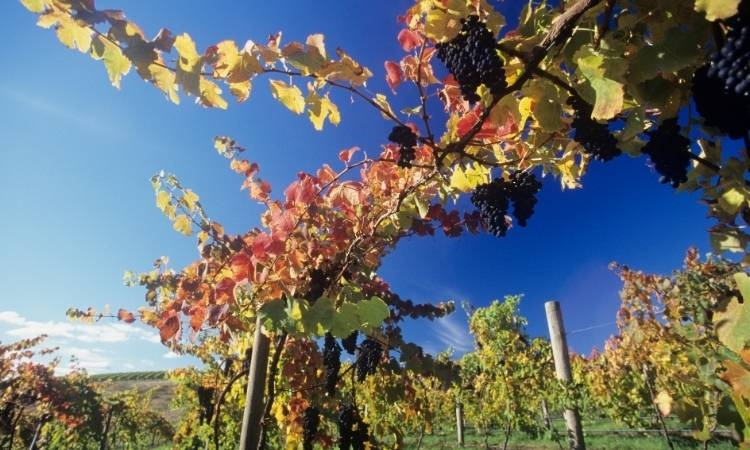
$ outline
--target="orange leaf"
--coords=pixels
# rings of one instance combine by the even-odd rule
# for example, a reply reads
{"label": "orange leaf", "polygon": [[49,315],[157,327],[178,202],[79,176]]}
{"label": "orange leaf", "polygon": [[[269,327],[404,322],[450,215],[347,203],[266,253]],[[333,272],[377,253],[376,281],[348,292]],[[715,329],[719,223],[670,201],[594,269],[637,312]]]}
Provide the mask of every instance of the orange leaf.
{"label": "orange leaf", "polygon": [[133,323],[135,320],[133,313],[128,311],[124,309],[119,309],[117,315],[118,320],[122,321],[126,323]]}

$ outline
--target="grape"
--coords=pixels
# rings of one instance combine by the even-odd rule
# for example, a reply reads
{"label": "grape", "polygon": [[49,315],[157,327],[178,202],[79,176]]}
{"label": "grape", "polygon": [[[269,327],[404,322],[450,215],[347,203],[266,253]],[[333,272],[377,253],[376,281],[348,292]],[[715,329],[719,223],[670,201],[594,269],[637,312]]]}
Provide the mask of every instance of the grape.
{"label": "grape", "polygon": [[341,363],[340,360],[341,349],[336,340],[330,333],[326,333],[324,341],[323,359],[326,370],[325,375],[326,380],[325,381],[326,392],[331,396],[335,395]]}
{"label": "grape", "polygon": [[680,128],[676,118],[670,118],[662,121],[661,125],[654,131],[649,132],[650,140],[643,148],[642,153],[649,155],[656,171],[663,176],[659,180],[663,183],[671,183],[674,188],[687,180],[687,172],[690,160],[690,145],[691,141],[680,133]]}
{"label": "grape", "polygon": [[339,408],[337,416],[337,424],[340,438],[339,445],[339,450],[363,450],[366,448],[365,443],[369,441],[368,426],[361,418],[355,405],[348,403]]}
{"label": "grape", "polygon": [[519,171],[510,173],[508,182],[502,178],[497,178],[491,182],[477,186],[471,197],[471,201],[479,210],[480,216],[491,234],[499,237],[505,235],[509,226],[506,216],[511,202],[513,206],[513,214],[516,218],[520,226],[526,226],[528,219],[532,216],[536,202],[536,195],[541,188],[541,184],[536,178],[534,174]]}
{"label": "grape", "polygon": [[723,44],[711,55],[709,63],[696,71],[693,77],[693,95],[698,111],[704,119],[707,126],[718,128],[722,132],[735,139],[745,136],[750,128],[750,2],[744,1],[740,3],[739,14],[725,21],[727,32]]}
{"label": "grape", "polygon": [[392,130],[388,137],[388,140],[400,145],[399,154],[398,166],[405,168],[410,168],[416,155],[417,136],[410,127],[402,125],[396,125]]}
{"label": "grape", "polygon": [[617,140],[612,136],[606,123],[600,123],[592,119],[593,107],[578,97],[571,97],[567,102],[574,108],[574,117],[571,125],[574,129],[573,139],[577,142],[581,144],[586,152],[592,155],[595,159],[606,162],[621,154],[621,152],[617,147]]}
{"label": "grape", "polygon": [[199,423],[207,423],[211,421],[214,409],[213,398],[215,391],[213,388],[206,387],[201,385],[197,389],[198,402],[200,407],[199,412]]}
{"label": "grape", "polygon": [[357,346],[358,331],[356,330],[345,338],[341,338],[341,345],[348,353],[352,355],[355,353]]}
{"label": "grape", "polygon": [[692,93],[698,113],[704,118],[705,125],[716,128],[730,137],[736,139],[743,137],[750,128],[750,97],[737,95],[727,90],[723,82],[719,78],[709,76],[710,66],[706,65],[696,71],[693,77]]}
{"label": "grape", "polygon": [[373,339],[367,338],[362,343],[360,347],[360,354],[356,362],[356,368],[358,381],[362,382],[366,379],[367,375],[371,375],[375,373],[383,355],[383,347],[380,342]]}
{"label": "grape", "polygon": [[445,43],[438,43],[436,47],[438,57],[445,65],[458,82],[464,99],[472,103],[477,102],[480,98],[475,91],[482,84],[488,87],[493,95],[500,95],[507,85],[502,61],[497,52],[497,43],[493,34],[477,15],[472,15],[463,20],[461,29],[456,37]]}
{"label": "grape", "polygon": [[492,234],[498,237],[506,235],[509,225],[505,217],[507,212],[509,203],[507,195],[505,191],[505,181],[501,178],[497,178],[491,182],[477,186],[471,197],[471,201],[474,206],[479,209],[480,215],[488,230]]}
{"label": "grape", "polygon": [[309,407],[305,409],[303,417],[303,450],[313,450],[313,442],[316,436],[320,422],[320,417],[319,410],[314,407]]}
{"label": "grape", "polygon": [[355,406],[351,404],[345,404],[339,408],[337,416],[337,423],[339,434],[339,450],[349,450],[351,447],[354,424],[358,422],[358,413]]}
{"label": "grape", "polygon": [[320,269],[315,269],[310,272],[309,290],[305,296],[305,299],[312,303],[314,302],[324,294],[329,284],[328,278],[325,272]]}
{"label": "grape", "polygon": [[537,202],[536,195],[540,190],[542,186],[533,173],[521,172],[510,173],[510,178],[508,192],[513,204],[513,214],[516,218],[520,226],[526,226],[529,218],[533,215],[534,207]]}

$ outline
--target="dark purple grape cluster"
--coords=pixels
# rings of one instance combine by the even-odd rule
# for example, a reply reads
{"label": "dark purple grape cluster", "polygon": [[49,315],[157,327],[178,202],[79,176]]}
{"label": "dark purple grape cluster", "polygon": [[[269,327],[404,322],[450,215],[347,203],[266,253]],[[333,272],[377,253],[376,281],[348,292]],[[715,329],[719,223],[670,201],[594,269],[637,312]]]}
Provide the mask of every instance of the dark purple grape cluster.
{"label": "dark purple grape cluster", "polygon": [[330,333],[326,333],[324,340],[323,359],[326,371],[325,372],[325,384],[326,392],[331,396],[335,397],[341,363],[340,359],[341,349],[336,340]]}
{"label": "dark purple grape cluster", "polygon": [[367,376],[375,373],[383,355],[383,347],[381,343],[376,340],[367,337],[362,343],[360,347],[360,354],[356,362],[356,367],[357,379],[361,382],[365,380]]}
{"label": "dark purple grape cluster", "polygon": [[593,109],[592,105],[577,97],[572,97],[568,100],[568,104],[573,107],[574,111],[573,120],[571,126],[574,128],[573,139],[582,145],[585,151],[595,159],[606,162],[621,154],[621,150],[617,146],[617,141],[611,133],[607,124],[598,122],[592,119],[592,115]]}
{"label": "dark purple grape cluster", "polygon": [[355,405],[348,403],[341,406],[338,411],[337,419],[337,423],[339,434],[339,450],[365,450],[365,443],[369,441],[368,426],[361,418]]}
{"label": "dark purple grape cluster", "polygon": [[500,95],[507,85],[502,60],[499,55],[495,37],[484,22],[476,15],[472,15],[462,21],[462,26],[457,36],[448,42],[437,44],[437,56],[443,62],[459,84],[463,98],[472,103],[477,102],[480,98],[475,91],[482,84],[488,87],[493,95]]}
{"label": "dark purple grape cluster", "polygon": [[536,194],[541,190],[542,184],[538,181],[533,173],[517,171],[510,174],[507,190],[513,205],[513,215],[517,220],[519,225],[525,227],[529,218],[533,215],[535,203],[537,203]]}
{"label": "dark purple grape cluster", "polygon": [[410,127],[402,125],[398,125],[393,128],[388,137],[388,140],[399,145],[399,155],[398,166],[405,168],[410,168],[416,156],[417,136]]}
{"label": "dark purple grape cluster", "polygon": [[215,392],[213,388],[202,386],[197,387],[197,392],[199,407],[199,423],[208,423],[212,420],[214,409],[214,403],[213,399]]}
{"label": "dark purple grape cluster", "polygon": [[498,237],[505,236],[510,224],[506,218],[511,201],[513,206],[513,214],[516,218],[520,226],[526,226],[529,218],[533,215],[534,207],[537,202],[536,196],[542,186],[533,173],[517,171],[510,174],[508,181],[499,177],[488,183],[477,186],[471,197],[471,202],[479,211],[481,217],[490,233]]}
{"label": "dark purple grape cluster", "polygon": [[741,96],[729,91],[722,80],[708,75],[710,68],[708,64],[695,71],[693,78],[692,92],[697,111],[704,119],[705,125],[716,129],[734,139],[742,138],[750,128],[750,97]]}
{"label": "dark purple grape cluster", "polygon": [[310,277],[307,294],[305,295],[305,299],[312,303],[314,302],[323,295],[328,287],[329,283],[328,277],[324,271],[320,269],[313,269],[310,273]]}
{"label": "dark purple grape cluster", "polygon": [[690,159],[690,139],[681,134],[677,118],[671,118],[662,121],[659,127],[654,131],[649,132],[650,140],[642,149],[642,153],[649,155],[656,171],[661,175],[660,182],[669,183],[675,188],[687,180],[687,175]]}
{"label": "dark purple grape cluster", "polygon": [[313,450],[313,444],[317,434],[320,423],[320,414],[318,409],[314,407],[309,407],[305,409],[303,416],[303,450]]}
{"label": "dark purple grape cluster", "polygon": [[350,355],[354,355],[356,351],[357,347],[358,331],[356,330],[346,337],[341,339],[341,345]]}
{"label": "dark purple grape cluster", "polygon": [[721,47],[711,55],[710,62],[696,71],[693,77],[692,93],[698,111],[704,119],[706,125],[715,128],[734,139],[744,137],[750,128],[750,1],[742,1],[737,15],[726,21],[727,31],[724,42]]}

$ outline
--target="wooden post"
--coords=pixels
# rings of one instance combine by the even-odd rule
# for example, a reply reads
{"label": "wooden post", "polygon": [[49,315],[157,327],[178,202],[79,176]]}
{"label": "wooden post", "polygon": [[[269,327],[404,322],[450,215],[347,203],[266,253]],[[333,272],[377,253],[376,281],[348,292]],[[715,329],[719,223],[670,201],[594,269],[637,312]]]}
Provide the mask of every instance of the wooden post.
{"label": "wooden post", "polygon": [[[545,308],[554,360],[557,378],[567,383],[572,382],[572,375],[564,326],[560,306],[557,301],[550,301],[545,303]],[[564,413],[570,448],[576,450],[585,450],[585,445],[579,413],[576,407],[572,409],[566,409]]]}
{"label": "wooden post", "polygon": [[457,439],[460,446],[464,446],[464,432],[463,409],[462,402],[458,402],[456,406],[456,421]]}
{"label": "wooden post", "polygon": [[100,442],[99,450],[107,450],[108,446],[108,436],[111,423],[112,417],[114,413],[114,404],[110,404],[109,407],[103,429]]}
{"label": "wooden post", "polygon": [[240,450],[256,450],[261,437],[261,429],[260,422],[262,418],[264,409],[264,394],[266,382],[266,374],[268,365],[270,342],[269,338],[263,333],[260,315],[256,321],[256,326],[252,350],[252,354],[248,377],[248,382],[240,443]]}

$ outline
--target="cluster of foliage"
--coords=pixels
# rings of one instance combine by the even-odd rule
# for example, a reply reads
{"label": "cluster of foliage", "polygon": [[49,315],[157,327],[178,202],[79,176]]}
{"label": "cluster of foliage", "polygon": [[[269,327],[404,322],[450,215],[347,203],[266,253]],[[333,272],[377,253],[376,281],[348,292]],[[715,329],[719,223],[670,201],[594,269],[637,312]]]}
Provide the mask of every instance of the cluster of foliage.
{"label": "cluster of foliage", "polygon": [[624,284],[621,292],[622,306],[618,314],[619,333],[610,339],[601,353],[594,353],[589,359],[577,358],[575,371],[583,382],[589,409],[603,411],[613,420],[632,426],[663,425],[662,417],[672,414],[693,431],[696,439],[707,441],[719,426],[732,428],[746,447],[750,437],[750,393],[747,382],[750,377],[750,350],[747,345],[750,334],[750,310],[747,305],[750,300],[750,279],[740,264],[725,259],[712,257],[701,261],[696,250],[689,250],[682,269],[669,276],[647,274],[621,266],[615,266]]}
{"label": "cluster of foliage", "polygon": [[11,450],[19,449],[60,448],[75,450],[99,449],[116,443],[121,449],[141,449],[171,439],[173,432],[171,424],[162,416],[149,408],[149,397],[133,391],[107,394],[102,385],[97,383],[80,370],[75,369],[63,376],[54,375],[60,361],[54,358],[48,362],[39,362],[39,358],[49,356],[55,349],[33,350],[44,338],[44,336],[5,345],[0,343],[0,437],[0,448]]}
{"label": "cluster of foliage", "polygon": [[[161,258],[152,271],[128,279],[146,288],[146,305],[135,314],[121,309],[115,317],[128,323],[138,319],[157,328],[164,343],[178,347],[184,336],[199,343],[208,336],[227,342],[240,341],[260,323],[275,342],[263,429],[292,445],[310,435],[323,442],[334,437],[310,429],[329,420],[337,403],[340,442],[362,443],[368,432],[367,415],[341,394],[343,373],[336,341],[321,352],[316,340],[325,335],[328,341],[361,332],[367,337],[355,350],[361,383],[379,371],[373,362],[385,363],[396,350],[401,368],[434,376],[451,370],[401,338],[399,323],[407,317],[437,318],[451,311],[452,304],[416,305],[399,297],[377,273],[384,256],[404,238],[434,234],[439,229],[452,238],[484,229],[501,236],[514,224],[508,210],[511,203],[517,226],[529,221],[540,188],[539,174],[556,177],[563,188],[577,188],[592,159],[606,161],[623,153],[648,156],[663,181],[690,191],[701,190],[716,225],[711,229],[712,243],[721,251],[745,252],[750,240],[740,221],[749,221],[748,153],[721,149],[727,138],[747,137],[742,125],[725,129],[716,111],[734,104],[733,116],[745,118],[744,86],[719,66],[745,60],[738,40],[748,16],[740,0],[584,0],[526,5],[512,30],[486,0],[418,0],[400,19],[403,26],[397,37],[406,55],[384,64],[386,82],[394,92],[412,84],[416,96],[414,107],[394,112],[385,94],[371,95],[363,88],[373,74],[340,49],[330,56],[319,33],[283,46],[280,32],[264,43],[223,41],[199,51],[192,37],[161,29],[152,40],[120,11],[96,9],[94,0],[20,0],[66,45],[102,61],[114,86],[132,69],[177,104],[183,92],[207,107],[227,108],[220,86],[224,85],[239,103],[248,99],[252,83],[267,75],[273,96],[296,115],[306,113],[316,130],[342,120],[333,90],[366,102],[395,127],[374,158],[353,148],[339,152],[340,169],[325,164],[313,173],[300,173],[279,198],[272,198],[270,184],[258,177],[259,165],[240,156],[245,150],[229,137],[216,137],[215,148],[242,177],[251,198],[265,206],[258,227],[232,237],[204,211],[198,196],[170,174],[161,173],[152,178],[157,204],[179,233],[197,234],[199,258],[180,270],[169,269]],[[479,314],[471,326],[481,344],[499,351],[493,357],[481,348],[464,361],[465,371],[475,365],[478,379],[486,376],[498,400],[479,405],[502,404],[505,409],[489,414],[510,429],[532,429],[519,394],[513,383],[522,367],[547,364],[545,345],[526,341],[520,326],[509,321],[496,336],[486,321],[514,318],[513,306],[497,306]],[[740,386],[734,397],[743,399],[739,358],[718,361],[729,384]],[[71,315],[85,318],[102,317],[92,310],[72,310]],[[498,355],[520,359],[518,366],[497,362]],[[473,204],[465,210],[458,198],[472,193]],[[694,99],[701,117],[681,113],[690,109]],[[703,329],[684,325],[685,334]],[[434,57],[447,65],[445,73]],[[735,321],[736,307],[727,314]]]}
{"label": "cluster of foliage", "polygon": [[489,306],[472,311],[469,326],[475,340],[475,350],[467,353],[460,359],[461,379],[452,390],[456,399],[463,405],[467,420],[483,430],[486,438],[489,428],[501,428],[505,434],[505,447],[512,432],[521,432],[533,437],[538,437],[547,431],[541,415],[545,401],[552,407],[559,405],[560,385],[555,380],[551,348],[548,341],[540,338],[530,338],[525,330],[526,320],[519,312],[520,296],[508,296],[502,301],[494,301]]}

